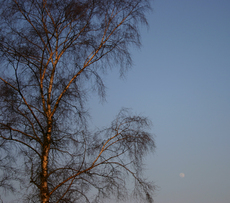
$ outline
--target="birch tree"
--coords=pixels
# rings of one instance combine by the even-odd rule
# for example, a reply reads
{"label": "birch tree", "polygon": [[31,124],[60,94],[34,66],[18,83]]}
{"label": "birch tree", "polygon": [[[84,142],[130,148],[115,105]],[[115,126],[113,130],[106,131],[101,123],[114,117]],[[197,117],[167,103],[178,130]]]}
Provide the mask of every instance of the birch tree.
{"label": "birch tree", "polygon": [[[2,180],[8,177],[7,187],[12,191],[19,189],[13,187],[13,181],[19,181],[25,189],[22,202],[60,203],[83,202],[103,202],[103,199],[113,197],[123,200],[129,193],[131,187],[126,185],[128,176],[133,187],[132,194],[143,201],[151,202],[154,185],[145,180],[142,175],[142,158],[148,152],[153,150],[155,146],[152,136],[148,131],[151,122],[146,117],[131,115],[126,109],[122,109],[110,126],[92,133],[88,125],[89,113],[86,109],[87,101],[92,91],[96,91],[101,99],[105,96],[105,87],[101,77],[104,71],[114,68],[119,67],[121,75],[132,63],[129,51],[130,46],[140,46],[139,25],[147,23],[145,15],[150,8],[148,0],[6,0],[1,0],[0,41],[0,66],[1,70],[0,81],[0,140],[2,157],[0,162],[2,171]],[[7,166],[10,172],[5,174]]]}

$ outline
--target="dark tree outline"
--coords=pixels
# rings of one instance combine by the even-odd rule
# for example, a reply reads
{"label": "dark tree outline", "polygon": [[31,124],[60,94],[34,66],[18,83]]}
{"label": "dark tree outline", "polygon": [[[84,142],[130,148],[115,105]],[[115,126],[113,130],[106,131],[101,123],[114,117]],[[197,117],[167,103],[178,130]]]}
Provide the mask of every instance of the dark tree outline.
{"label": "dark tree outline", "polygon": [[[84,74],[83,80],[95,76],[100,96],[104,97],[104,84],[100,77],[100,71],[94,67],[99,66],[104,67],[100,62],[108,57],[104,62],[120,62],[122,68],[132,63],[128,50],[128,44],[140,45],[138,31],[135,23],[140,20],[145,21],[143,8],[148,8],[148,1],[140,0],[124,0],[110,1],[88,0],[81,4],[77,1],[66,1],[67,6],[58,10],[61,1],[56,0],[49,4],[50,1],[35,1],[30,5],[31,1],[2,1],[4,10],[1,15],[5,21],[1,26],[1,41],[0,48],[2,61],[8,61],[8,67],[14,68],[14,81],[10,72],[6,74],[1,78],[1,90],[8,89],[1,92],[1,139],[9,143],[16,142],[17,149],[26,158],[25,165],[31,170],[30,181],[40,192],[34,195],[42,202],[48,202],[54,192],[56,196],[50,201],[55,202],[72,202],[79,200],[77,195],[66,199],[66,195],[70,196],[78,190],[72,191],[71,187],[77,179],[86,191],[78,191],[87,201],[87,182],[99,190],[98,196],[110,196],[103,191],[107,187],[111,193],[112,188],[116,188],[118,194],[123,192],[113,176],[105,176],[91,170],[102,165],[112,166],[111,171],[115,174],[119,172],[114,165],[122,167],[125,171],[133,176],[140,190],[136,190],[136,194],[146,193],[147,200],[151,200],[150,192],[155,188],[151,185],[145,182],[137,172],[141,169],[141,158],[143,154],[132,153],[141,149],[145,152],[154,148],[154,142],[149,134],[140,129],[149,125],[146,118],[130,116],[123,109],[118,116],[117,122],[121,116],[128,120],[123,124],[129,126],[122,131],[130,130],[130,135],[119,139],[109,144],[111,140],[124,134],[116,132],[105,141],[98,139],[97,133],[93,136],[88,132],[85,126],[74,133],[64,132],[57,126],[66,127],[60,123],[58,116],[71,117],[73,113],[78,115],[77,122],[86,126],[86,118],[84,114],[84,92],[77,88],[81,86],[75,81]],[[65,77],[65,71],[57,65],[59,64],[67,65],[60,58],[69,56],[79,46],[85,48],[85,52],[92,50],[83,61],[76,65],[75,69],[81,68],[72,76],[65,78],[57,71],[62,71]],[[48,162],[56,163],[54,151],[65,157],[79,158],[79,167],[76,171],[73,167],[74,159],[64,167],[54,170]],[[111,161],[127,152],[131,153],[129,158],[134,158],[137,163],[132,163],[134,172],[124,164],[120,158],[119,162]],[[110,185],[101,188],[94,183],[90,183],[87,178],[98,176],[102,179],[111,180]],[[31,31],[24,34],[22,27],[14,22],[19,14],[31,27]],[[79,155],[62,150],[67,145],[71,146],[80,147],[84,151]],[[101,156],[106,150],[110,153],[115,152],[125,146],[125,150],[108,158]],[[91,37],[91,32],[98,32],[101,37],[100,44]],[[54,173],[60,175],[64,180],[57,180],[56,187],[52,185],[56,181],[51,177]],[[90,159],[98,150],[98,155],[90,165],[86,166],[86,159]],[[100,19],[104,15],[105,20],[101,27],[95,28],[97,22],[96,18]],[[41,160],[41,171],[38,170],[39,166],[34,164],[33,160]],[[74,31],[79,24],[84,23],[77,35]],[[53,15],[52,9],[60,12],[58,17]],[[106,130],[107,134],[115,127],[113,122],[111,127]],[[13,39],[8,39],[4,32],[8,32]],[[33,89],[41,93],[32,96]],[[62,39],[62,34],[66,28],[70,28],[63,34],[66,38]],[[25,78],[25,72],[30,74],[31,78]],[[75,174],[64,177],[66,172]],[[119,28],[123,26],[127,28],[127,32]],[[137,133],[137,137],[131,137],[132,133]],[[7,112],[11,114],[11,118],[6,117]],[[77,100],[78,105],[73,103],[73,99]],[[27,97],[25,89],[31,94]],[[77,139],[82,132],[81,141]],[[70,139],[72,143],[70,145],[66,139]],[[128,141],[124,146],[121,141]],[[7,143],[2,149],[8,148]],[[67,66],[69,72],[73,69]],[[58,133],[64,135],[58,138]],[[57,193],[63,193],[59,198]],[[121,20],[119,14],[123,12]],[[52,160],[48,160],[52,153]],[[125,191],[125,184],[121,187]],[[76,40],[81,37],[80,43]],[[117,142],[121,145],[116,148]],[[115,148],[109,151],[110,146]],[[84,58],[79,55],[77,59]],[[91,20],[94,24],[90,27]],[[65,25],[58,31],[62,24]],[[36,39],[41,41],[41,46]],[[121,64],[126,60],[126,65]],[[55,90],[61,90],[57,94]],[[24,125],[24,131],[20,126]],[[90,143],[94,147],[88,147]],[[40,21],[36,22],[38,16]],[[60,190],[61,186],[66,188]],[[89,140],[91,136],[94,140]],[[114,5],[112,9],[110,4]],[[64,184],[70,181],[68,185]],[[63,112],[67,112],[65,116]],[[135,151],[132,147],[136,147]],[[101,162],[97,163],[101,158]]]}

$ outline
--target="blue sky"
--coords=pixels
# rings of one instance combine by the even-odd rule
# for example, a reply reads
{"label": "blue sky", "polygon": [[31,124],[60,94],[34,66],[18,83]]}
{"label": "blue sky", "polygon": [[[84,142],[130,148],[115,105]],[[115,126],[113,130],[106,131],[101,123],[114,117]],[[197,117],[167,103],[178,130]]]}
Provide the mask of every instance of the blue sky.
{"label": "blue sky", "polygon": [[[155,203],[230,203],[230,197],[230,0],[155,0],[152,5],[154,11],[148,15],[149,23],[149,30],[142,29],[142,50],[132,50],[134,65],[123,80],[119,80],[119,75],[115,70],[105,77],[107,88],[107,101],[102,104],[94,101],[92,108],[92,116],[96,120],[95,125],[107,125],[122,107],[132,108],[133,112],[140,113],[150,118],[153,123],[152,133],[155,134],[156,152],[146,158],[145,175],[159,187],[155,194]],[[180,178],[179,173],[184,173],[186,177]]]}
{"label": "blue sky", "polygon": [[[134,64],[133,68],[127,72],[125,79],[120,79],[118,71],[113,71],[104,77],[107,88],[106,102],[101,103],[98,98],[89,101],[92,114],[92,123],[96,126],[105,126],[109,124],[122,107],[132,108],[133,112],[151,118],[153,125],[151,132],[155,135],[156,149],[155,153],[146,157],[145,164],[145,177],[154,182],[158,187],[154,197],[155,203],[230,203],[230,197],[230,0],[154,0],[152,4],[153,12],[148,15],[149,29],[141,28],[142,46],[140,50],[135,49],[131,51]],[[180,177],[179,173],[185,173],[184,178]]]}

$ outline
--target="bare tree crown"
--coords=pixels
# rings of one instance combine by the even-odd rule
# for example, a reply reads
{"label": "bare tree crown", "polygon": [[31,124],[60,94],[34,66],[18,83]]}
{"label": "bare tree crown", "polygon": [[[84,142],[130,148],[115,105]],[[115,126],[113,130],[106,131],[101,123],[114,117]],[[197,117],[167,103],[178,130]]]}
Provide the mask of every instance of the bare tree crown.
{"label": "bare tree crown", "polygon": [[[0,181],[0,187],[13,191],[12,181],[20,181],[28,189],[23,197],[23,201],[48,203],[49,202],[99,202],[106,198],[113,196],[119,199],[127,196],[126,175],[132,177],[134,181],[134,195],[148,202],[152,201],[151,193],[155,187],[142,178],[142,157],[149,151],[153,150],[155,146],[152,136],[146,130],[150,124],[149,120],[144,117],[131,115],[128,110],[123,108],[109,127],[93,133],[88,130],[88,113],[85,107],[90,89],[96,90],[101,98],[105,97],[105,88],[101,75],[110,68],[119,66],[121,75],[132,63],[129,51],[130,46],[140,46],[139,24],[147,24],[145,13],[150,9],[149,0],[8,0],[1,0],[0,41],[0,61],[1,65],[0,88],[0,149],[3,155],[0,159],[0,166],[3,182]],[[24,162],[21,164],[12,157],[17,157]],[[7,184],[3,184],[5,179],[9,180]]]}

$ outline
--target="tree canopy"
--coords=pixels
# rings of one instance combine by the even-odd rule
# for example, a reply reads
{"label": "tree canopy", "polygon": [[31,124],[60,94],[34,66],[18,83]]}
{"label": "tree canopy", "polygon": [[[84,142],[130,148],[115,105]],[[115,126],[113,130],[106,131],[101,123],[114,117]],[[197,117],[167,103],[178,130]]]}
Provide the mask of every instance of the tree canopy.
{"label": "tree canopy", "polygon": [[0,66],[1,70],[0,83],[0,145],[1,155],[0,159],[1,179],[0,186],[4,189],[14,191],[18,189],[12,186],[17,180],[28,190],[23,190],[22,201],[47,203],[52,202],[99,202],[108,197],[125,198],[129,192],[127,184],[127,175],[134,180],[133,194],[144,201],[151,202],[154,185],[145,180],[142,176],[142,159],[145,154],[155,148],[154,142],[151,134],[147,131],[151,122],[145,117],[132,115],[127,109],[122,109],[110,126],[92,133],[88,125],[89,113],[85,108],[88,96],[93,91],[97,91],[100,98],[105,97],[105,86],[101,77],[104,71],[114,67],[120,67],[121,74],[132,65],[129,46],[140,46],[140,37],[139,28],[140,24],[148,24],[144,14],[150,9],[149,0],[5,0],[1,0],[0,39]]}

